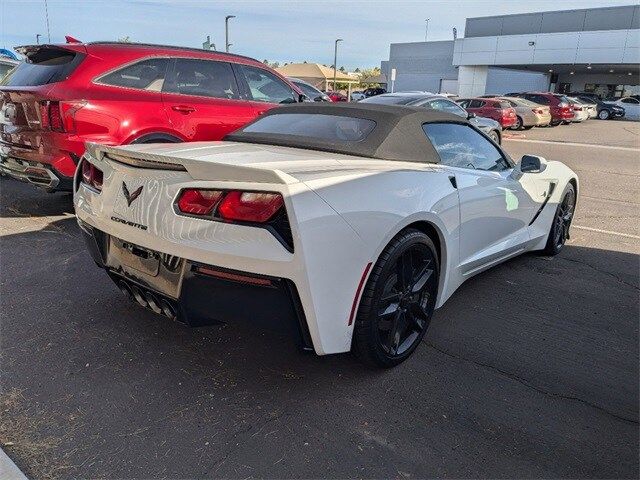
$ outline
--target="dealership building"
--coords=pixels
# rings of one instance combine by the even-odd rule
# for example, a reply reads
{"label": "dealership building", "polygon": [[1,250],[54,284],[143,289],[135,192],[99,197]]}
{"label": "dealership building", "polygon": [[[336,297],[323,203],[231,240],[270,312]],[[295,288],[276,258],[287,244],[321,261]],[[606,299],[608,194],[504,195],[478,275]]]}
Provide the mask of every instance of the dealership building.
{"label": "dealership building", "polygon": [[487,94],[503,94],[516,91],[586,91],[618,97],[640,93],[640,5],[571,10],[471,18],[466,20],[464,37],[448,41],[440,41],[391,44],[389,59],[381,63],[382,71],[391,79],[392,68],[396,70],[394,91],[422,91],[456,93],[461,96],[477,96]]}

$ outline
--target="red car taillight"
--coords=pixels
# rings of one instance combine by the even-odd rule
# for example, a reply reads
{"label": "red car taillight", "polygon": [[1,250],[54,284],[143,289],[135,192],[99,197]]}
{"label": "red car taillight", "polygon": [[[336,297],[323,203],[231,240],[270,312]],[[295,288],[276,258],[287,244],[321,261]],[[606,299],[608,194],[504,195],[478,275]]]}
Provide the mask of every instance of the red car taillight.
{"label": "red car taillight", "polygon": [[86,105],[86,101],[78,102],[43,101],[39,103],[41,124],[42,129],[58,132],[75,132],[75,113]]}
{"label": "red car taillight", "polygon": [[250,192],[231,191],[225,197],[218,210],[222,218],[229,220],[263,223],[269,220],[283,205],[283,199],[281,195],[276,193]]}
{"label": "red car taillight", "polygon": [[65,130],[59,101],[44,101],[40,103],[41,128],[59,132],[64,132]]}
{"label": "red car taillight", "polygon": [[100,192],[102,190],[103,178],[103,172],[95,166],[89,162],[83,159],[81,168],[82,182]]}
{"label": "red car taillight", "polygon": [[226,191],[199,189],[186,189],[181,192],[177,202],[178,210],[183,213],[199,216],[208,216],[225,220],[242,222],[263,223],[268,222],[284,205],[282,195],[278,193],[262,192],[251,192],[234,190]]}
{"label": "red car taillight", "polygon": [[181,212],[193,215],[210,215],[217,204],[223,195],[223,192],[214,190],[186,189],[182,193],[178,201],[178,207]]}
{"label": "red car taillight", "polygon": [[282,195],[274,192],[261,192],[234,190],[220,190],[187,188],[181,191],[175,203],[175,213],[216,221],[215,220],[231,223],[237,223],[251,224],[257,227],[266,227],[273,235],[289,252],[294,253],[294,242]]}

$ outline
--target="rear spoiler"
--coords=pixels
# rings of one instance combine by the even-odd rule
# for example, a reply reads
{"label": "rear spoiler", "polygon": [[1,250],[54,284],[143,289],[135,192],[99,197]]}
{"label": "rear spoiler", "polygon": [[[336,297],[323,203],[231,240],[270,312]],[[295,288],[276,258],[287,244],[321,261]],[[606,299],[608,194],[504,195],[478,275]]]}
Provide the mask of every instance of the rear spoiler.
{"label": "rear spoiler", "polygon": [[88,155],[99,162],[111,161],[143,170],[162,170],[185,171],[195,180],[208,181],[225,181],[288,184],[299,183],[299,180],[280,170],[254,166],[246,166],[229,163],[181,157],[177,155],[165,154],[134,150],[126,147],[114,147],[88,142],[84,145]]}
{"label": "rear spoiler", "polygon": [[60,50],[65,50],[80,53],[87,54],[87,49],[85,44],[79,43],[69,43],[65,44],[47,44],[25,45],[15,47],[14,50],[26,57],[35,52],[39,50],[44,48]]}

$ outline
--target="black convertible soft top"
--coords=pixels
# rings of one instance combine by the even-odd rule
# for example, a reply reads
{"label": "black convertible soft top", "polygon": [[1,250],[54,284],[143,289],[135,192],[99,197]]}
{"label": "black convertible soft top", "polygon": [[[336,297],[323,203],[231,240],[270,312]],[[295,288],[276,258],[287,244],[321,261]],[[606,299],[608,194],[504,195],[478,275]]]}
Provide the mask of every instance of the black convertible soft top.
{"label": "black convertible soft top", "polygon": [[[466,120],[456,115],[445,112],[418,107],[356,103],[339,105],[323,103],[289,105],[272,109],[244,127],[227,135],[223,140],[238,142],[266,144],[333,152],[380,159],[400,161],[438,163],[440,159],[437,153],[429,141],[422,128],[424,123],[448,123],[469,124]],[[368,125],[375,122],[372,130],[361,139],[356,141],[342,141],[338,139],[324,138],[314,136],[280,133],[271,129],[260,131],[259,122],[274,123],[269,117],[287,114],[306,114],[330,116],[329,119],[352,118],[367,120]]]}

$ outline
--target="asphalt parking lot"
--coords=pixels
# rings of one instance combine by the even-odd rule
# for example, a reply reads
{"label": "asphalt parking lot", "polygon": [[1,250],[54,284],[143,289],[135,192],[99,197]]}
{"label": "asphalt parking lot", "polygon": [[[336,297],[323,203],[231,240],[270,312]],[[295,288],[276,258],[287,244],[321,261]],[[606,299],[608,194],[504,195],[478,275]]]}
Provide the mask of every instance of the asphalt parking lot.
{"label": "asphalt parking lot", "polygon": [[31,478],[192,478],[196,477],[267,478],[371,477],[384,478],[463,477],[638,478],[639,433],[638,424],[639,383],[640,123],[592,120],[584,124],[532,130],[505,140],[506,149],[517,159],[526,152],[564,161],[577,172],[582,183],[571,239],[562,253],[553,259],[528,254],[469,280],[436,315],[421,347],[408,362],[391,371],[372,371],[361,366],[348,355],[321,357],[298,353],[288,338],[231,326],[189,330],[128,303],[86,253],[72,214],[71,195],[46,194],[7,178],[0,178],[0,278],[2,391],[0,398],[0,439],[2,447]]}

